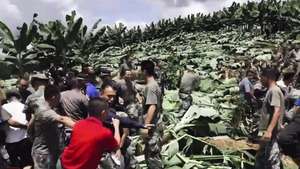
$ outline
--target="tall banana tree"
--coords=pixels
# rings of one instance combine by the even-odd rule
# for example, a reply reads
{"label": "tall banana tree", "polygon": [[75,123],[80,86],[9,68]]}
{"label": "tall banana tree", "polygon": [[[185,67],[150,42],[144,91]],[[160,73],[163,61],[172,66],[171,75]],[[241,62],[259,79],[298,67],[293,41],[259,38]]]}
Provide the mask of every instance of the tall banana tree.
{"label": "tall banana tree", "polygon": [[115,24],[114,27],[107,26],[107,30],[105,35],[107,39],[108,44],[111,46],[117,46],[124,47],[125,43],[124,45],[125,40],[124,38],[127,27],[122,23],[118,23],[120,24]]}
{"label": "tall banana tree", "polygon": [[[12,32],[8,27],[7,25],[0,21],[0,36],[2,37],[1,42],[1,46],[2,50],[0,54],[2,57],[3,61],[7,64],[11,66],[17,71],[20,76],[24,73],[26,66],[38,63],[37,59],[37,55],[33,52],[31,50],[31,44],[36,36],[37,34],[37,26],[32,22],[29,27],[25,22],[21,27],[18,28],[19,32],[20,31],[18,36],[15,37]],[[35,13],[34,17],[38,16]]]}
{"label": "tall banana tree", "polygon": [[101,19],[99,19],[93,26],[91,30],[88,30],[87,26],[86,25],[82,27],[82,28],[80,31],[80,37],[76,42],[73,47],[73,49],[72,51],[74,52],[75,56],[73,60],[73,65],[85,63],[84,62],[89,58],[90,54],[98,52],[97,51],[97,46],[96,42],[101,40],[102,39],[107,27],[104,27],[98,28],[101,21]]}
{"label": "tall banana tree", "polygon": [[62,22],[58,20],[54,21],[51,21],[46,24],[40,23],[38,23],[39,27],[40,43],[45,44],[49,46],[49,48],[54,48],[55,50],[55,64],[62,63],[63,63],[64,67],[67,68],[70,59],[72,59],[73,55],[71,55],[71,46],[75,43],[77,39],[80,39],[80,36],[83,20],[81,17],[77,19],[76,18],[76,12],[72,11],[71,15],[66,15],[66,21],[67,25],[65,26]]}

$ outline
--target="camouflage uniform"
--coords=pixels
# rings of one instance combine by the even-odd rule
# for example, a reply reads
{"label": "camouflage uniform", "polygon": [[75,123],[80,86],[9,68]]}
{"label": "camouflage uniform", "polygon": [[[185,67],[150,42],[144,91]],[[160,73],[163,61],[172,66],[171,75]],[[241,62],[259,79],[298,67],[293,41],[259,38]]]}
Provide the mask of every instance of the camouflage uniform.
{"label": "camouflage uniform", "polygon": [[144,107],[145,117],[147,114],[147,112],[150,105],[156,105],[156,110],[155,115],[151,123],[154,124],[155,127],[154,127],[148,131],[148,135],[145,139],[144,137],[145,146],[145,150],[144,150],[147,166],[150,169],[160,169],[164,168],[163,165],[161,154],[160,154],[162,146],[163,126],[161,113],[162,109],[162,97],[161,90],[158,84],[155,80],[154,80],[147,83],[144,93]]}
{"label": "camouflage uniform", "polygon": [[163,167],[162,158],[160,153],[162,148],[163,129],[163,125],[162,122],[158,122],[155,128],[149,130],[148,137],[144,139],[145,143],[145,159],[147,159],[146,162],[149,169],[162,169]]}
{"label": "camouflage uniform", "polygon": [[44,94],[45,86],[40,86],[37,91],[30,95],[28,97],[25,103],[24,112],[26,115],[27,120],[30,121],[32,113],[33,115],[36,109],[37,109],[39,105],[36,104],[38,100],[44,97]]}
{"label": "camouflage uniform", "polygon": [[141,114],[142,110],[142,106],[140,104],[136,103],[132,103],[130,104],[126,107],[126,111],[128,115],[131,119],[138,120],[136,121],[142,122],[142,116]]}
{"label": "camouflage uniform", "polygon": [[183,93],[179,91],[179,97],[182,101],[179,112],[178,111],[178,116],[183,116],[187,111],[192,104],[193,100],[192,96],[190,95],[192,94],[189,94]]}
{"label": "camouflage uniform", "polygon": [[255,165],[255,169],[282,169],[283,167],[280,159],[281,157],[281,155],[278,143],[276,138],[272,138],[271,141],[268,142],[263,145],[262,144],[258,153],[257,153]]}
{"label": "camouflage uniform", "polygon": [[122,156],[120,160],[121,164],[117,164],[113,159],[112,157],[112,153],[105,153],[102,158],[101,161],[101,163],[99,167],[97,168],[106,169],[122,169],[126,168],[124,166],[124,159]]}
{"label": "camouflage uniform", "polygon": [[[138,163],[135,157],[135,149],[136,145],[134,144],[133,143],[129,137],[127,137],[123,146],[121,149],[122,155],[124,155],[124,167],[127,169],[138,169]],[[120,117],[128,117],[128,114],[127,114],[124,112],[117,112],[117,115]],[[109,163],[109,161],[113,162],[111,160],[107,160]],[[113,166],[112,163],[110,163],[111,165],[109,166]],[[137,111],[137,109],[133,109],[136,111]],[[130,118],[132,117],[129,116]],[[136,105],[135,103],[134,105]]]}
{"label": "camouflage uniform", "polygon": [[181,80],[179,92],[179,97],[182,101],[182,103],[179,110],[178,115],[180,117],[184,115],[185,113],[189,108],[192,104],[193,100],[191,95],[193,90],[199,85],[199,76],[195,75],[194,73],[190,71],[185,71],[183,75]]}
{"label": "camouflage uniform", "polygon": [[136,148],[136,144],[138,143],[135,143],[131,140],[129,140],[129,145],[126,149],[125,156],[124,154],[125,168],[128,169],[138,169],[140,168],[138,164],[138,162],[135,157]]}
{"label": "camouflage uniform", "polygon": [[[56,169],[56,164],[62,149],[61,143],[61,139],[60,135],[61,133],[60,129],[56,120],[59,116],[49,105],[43,98],[41,98],[37,100],[36,99],[35,104],[39,106],[35,109],[34,116],[34,120],[32,125],[33,133],[33,137],[32,156],[34,163],[34,169]],[[44,130],[47,129],[47,131]]]}

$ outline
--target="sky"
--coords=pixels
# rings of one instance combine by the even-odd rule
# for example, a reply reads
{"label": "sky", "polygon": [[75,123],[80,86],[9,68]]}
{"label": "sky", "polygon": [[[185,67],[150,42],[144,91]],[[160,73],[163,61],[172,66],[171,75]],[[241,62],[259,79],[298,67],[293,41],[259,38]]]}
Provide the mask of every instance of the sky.
{"label": "sky", "polygon": [[196,13],[200,12],[205,14],[230,6],[234,1],[243,3],[248,1],[246,0],[0,0],[0,20],[8,25],[13,30],[24,22],[30,23],[34,13],[38,13],[38,20],[44,22],[51,20],[64,20],[65,15],[76,9],[77,15],[82,16],[86,25],[91,26],[99,19],[103,19],[101,23],[105,25],[110,24],[110,25],[121,22],[125,24],[128,27],[132,27],[136,25],[144,25],[153,21],[157,21],[163,18],[172,18],[180,15],[185,16],[192,13]]}

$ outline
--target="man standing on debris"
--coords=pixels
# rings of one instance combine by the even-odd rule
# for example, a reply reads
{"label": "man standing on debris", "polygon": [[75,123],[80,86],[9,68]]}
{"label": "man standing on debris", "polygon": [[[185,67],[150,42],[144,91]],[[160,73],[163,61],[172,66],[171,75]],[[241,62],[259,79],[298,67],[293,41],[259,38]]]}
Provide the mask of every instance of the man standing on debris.
{"label": "man standing on debris", "polygon": [[285,108],[284,101],[284,96],[280,88],[275,84],[280,74],[276,70],[272,69],[264,69],[261,75],[261,81],[264,86],[268,88],[266,96],[264,100],[260,123],[260,132],[262,136],[260,148],[256,157],[256,161],[255,166],[256,169],[278,169],[282,168],[282,165],[280,157],[280,152],[279,147],[277,141],[277,135],[280,129],[282,124],[282,120]]}
{"label": "man standing on debris", "polygon": [[186,67],[186,71],[184,72],[182,77],[181,80],[179,91],[179,97],[182,101],[182,103],[178,113],[178,117],[182,117],[186,112],[192,104],[193,100],[191,95],[193,91],[194,90],[199,86],[200,78],[196,73],[195,74],[194,67],[191,65],[187,65]]}
{"label": "man standing on debris", "polygon": [[125,55],[122,59],[121,57],[120,63],[119,67],[120,66],[119,72],[121,72],[125,70],[128,70],[133,68],[131,58],[131,54],[129,54]]}
{"label": "man standing on debris", "polygon": [[145,143],[145,158],[147,162],[147,167],[150,169],[163,169],[162,158],[160,154],[162,146],[163,127],[161,114],[162,112],[162,97],[161,90],[158,84],[155,80],[155,72],[154,70],[155,66],[152,61],[146,60],[141,63],[141,70],[145,76],[147,83],[144,92],[144,98],[143,102],[145,117],[144,122],[145,120],[145,126],[153,124],[153,127],[148,127],[148,129],[142,129],[142,133]]}
{"label": "man standing on debris", "polygon": [[138,119],[139,111],[137,103],[138,99],[137,99],[139,95],[135,87],[135,83],[133,82],[133,78],[132,71],[130,70],[123,69],[122,73],[121,71],[120,74],[120,79],[117,79],[116,81],[118,101],[118,106],[124,107],[123,108],[124,110],[122,111],[126,111],[128,113],[129,117],[134,119],[136,120]]}
{"label": "man standing on debris", "polygon": [[248,70],[246,73],[246,77],[242,79],[242,80],[239,84],[240,91],[241,95],[241,99],[245,100],[246,101],[248,106],[250,106],[250,111],[252,112],[251,115],[254,111],[253,102],[252,100],[256,97],[254,96],[253,81],[257,79],[254,77],[258,77],[257,76],[255,72],[251,70]]}

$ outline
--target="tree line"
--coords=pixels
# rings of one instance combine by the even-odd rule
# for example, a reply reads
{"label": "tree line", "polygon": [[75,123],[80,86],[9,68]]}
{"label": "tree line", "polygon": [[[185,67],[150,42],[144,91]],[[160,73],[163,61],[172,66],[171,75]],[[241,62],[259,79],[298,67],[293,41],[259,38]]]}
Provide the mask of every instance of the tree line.
{"label": "tree line", "polygon": [[90,28],[83,23],[83,18],[77,17],[75,11],[65,16],[65,23],[58,20],[43,23],[38,20],[38,14],[34,14],[31,24],[25,24],[17,28],[18,32],[16,37],[4,22],[0,22],[0,39],[2,52],[0,52],[0,61],[9,67],[16,74],[22,74],[26,71],[39,70],[48,68],[50,64],[61,65],[65,67],[70,67],[84,63],[91,54],[100,52],[112,46],[123,47],[132,44],[169,36],[183,32],[217,31],[224,29],[229,31],[237,29],[244,32],[257,30],[260,34],[265,34],[267,37],[279,31],[292,32],[299,33],[300,23],[300,0],[289,0],[285,1],[275,0],[263,0],[260,2],[253,2],[249,1],[243,5],[235,2],[229,7],[206,15],[201,13],[191,14],[185,17],[179,16],[172,19],[162,19],[157,22],[153,22],[142,28],[138,26],[128,29],[125,25],[121,23],[110,26],[99,26],[101,18]]}

